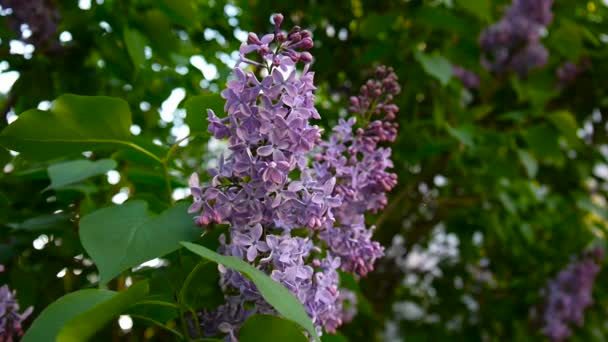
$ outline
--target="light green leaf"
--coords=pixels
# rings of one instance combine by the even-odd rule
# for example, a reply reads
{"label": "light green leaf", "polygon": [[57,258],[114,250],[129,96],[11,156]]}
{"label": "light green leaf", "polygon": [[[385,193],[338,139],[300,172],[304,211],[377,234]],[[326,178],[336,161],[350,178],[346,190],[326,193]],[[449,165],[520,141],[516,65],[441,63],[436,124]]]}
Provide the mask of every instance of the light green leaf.
{"label": "light green leaf", "polygon": [[86,341],[113,319],[118,316],[130,307],[145,298],[149,291],[149,286],[147,280],[133,285],[126,290],[115,294],[114,296],[98,304],[92,308],[70,319],[61,329],[57,337],[57,342],[71,342]]}
{"label": "light green leaf", "polygon": [[80,238],[84,248],[95,262],[99,270],[101,283],[106,283],[113,278],[128,268],[134,267],[148,260],[165,255],[178,249],[180,241],[196,239],[201,233],[200,228],[195,226],[192,216],[187,213],[188,203],[180,203],[158,215],[154,215],[148,211],[147,203],[142,201],[132,201],[119,206],[114,206],[98,210],[83,217],[80,222]]}
{"label": "light green leaf", "polygon": [[124,41],[129,55],[135,67],[142,67],[145,62],[145,54],[144,49],[146,45],[144,36],[136,30],[126,27],[123,33]]}
{"label": "light green leaf", "polygon": [[308,340],[302,333],[302,332],[298,325],[292,322],[277,316],[269,315],[256,315],[249,317],[239,331],[239,341],[244,342],[273,341],[307,342]]}
{"label": "light green leaf", "polygon": [[491,4],[490,0],[456,0],[457,5],[462,8],[466,11],[482,20],[482,21],[487,22],[491,21]]}
{"label": "light green leaf", "polygon": [[83,160],[79,160],[64,162],[58,164],[54,164],[48,167],[48,173],[51,183],[46,189],[55,189],[76,183],[94,176],[104,174],[109,171],[115,169],[117,165],[115,161],[110,159],[102,159],[97,161]]}
{"label": "light green leaf", "polygon": [[417,51],[415,54],[415,59],[420,63],[427,74],[434,77],[439,80],[442,85],[447,85],[453,73],[452,65],[448,60],[436,53],[431,55],[421,52]]}
{"label": "light green leaf", "polygon": [[311,320],[299,300],[281,284],[273,280],[267,275],[240,259],[230,256],[223,256],[205,247],[187,242],[182,242],[182,245],[194,253],[199,255],[204,258],[233,269],[248,277],[256,286],[259,291],[266,301],[270,304],[282,315],[286,318],[298,324],[303,328],[317,341],[319,340]]}
{"label": "light green leaf", "polygon": [[447,124],[446,125],[446,129],[450,135],[458,140],[463,144],[469,147],[474,146],[473,135],[473,127],[469,125],[463,125],[459,127],[454,128]]}
{"label": "light green leaf", "polygon": [[20,152],[24,157],[36,160],[48,160],[68,154],[98,149],[106,147],[127,146],[147,155],[156,160],[160,159],[130,141],[131,114],[127,103],[121,99],[99,96],[82,96],[67,94],[61,96],[54,101],[50,111],[42,111],[35,109],[29,110],[21,114],[18,119],[3,130],[0,134],[0,144],[6,148]]}
{"label": "light green leaf", "polygon": [[519,149],[517,152],[520,160],[526,171],[529,178],[533,178],[536,176],[538,169],[538,163],[536,159],[528,152],[524,150]]}
{"label": "light green leaf", "polygon": [[23,338],[22,342],[56,342],[56,337],[63,326],[71,319],[81,313],[86,311],[111,298],[117,292],[97,289],[87,289],[70,293],[58,299],[43,310],[33,323]]}
{"label": "light green leaf", "polygon": [[191,97],[186,100],[184,106],[187,114],[185,121],[188,125],[192,133],[200,132],[207,133],[208,122],[207,121],[207,109],[210,109],[214,111],[216,115],[222,117],[223,113],[224,101],[219,94],[207,94],[205,95],[200,95]]}
{"label": "light green leaf", "polygon": [[548,116],[548,118],[553,124],[561,133],[571,147],[579,146],[581,142],[577,135],[578,125],[574,117],[570,112],[566,111],[558,111]]}

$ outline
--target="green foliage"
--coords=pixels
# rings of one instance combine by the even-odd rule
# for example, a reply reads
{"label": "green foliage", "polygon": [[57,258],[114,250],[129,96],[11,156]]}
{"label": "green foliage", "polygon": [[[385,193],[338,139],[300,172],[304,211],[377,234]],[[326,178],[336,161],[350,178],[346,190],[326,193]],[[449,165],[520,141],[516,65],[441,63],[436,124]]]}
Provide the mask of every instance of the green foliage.
{"label": "green foliage", "polygon": [[296,297],[292,294],[281,284],[273,280],[268,276],[242,260],[231,256],[224,256],[213,251],[203,246],[186,242],[182,242],[183,246],[192,252],[206,259],[233,269],[248,277],[256,286],[258,290],[267,302],[273,306],[279,313],[287,319],[296,323],[306,330],[315,341],[319,340],[318,336],[312,323],[303,306]]}
{"label": "green foliage", "polygon": [[49,341],[54,342],[63,326],[73,318],[83,313],[112,298],[116,293],[112,291],[92,289],[87,289],[68,294],[60,298],[46,308],[39,315],[27,332],[23,339],[24,342],[38,342]]}
{"label": "green foliage", "polygon": [[83,160],[76,160],[63,163],[54,164],[48,167],[48,173],[51,183],[46,189],[58,189],[68,185],[80,182],[88,178],[106,173],[107,172],[116,168],[117,164],[114,160],[108,159],[102,159],[97,161]]}
{"label": "green foliage", "polygon": [[[607,135],[608,87],[602,76],[608,73],[606,34],[608,7],[600,1],[553,1],[554,18],[541,39],[549,54],[548,64],[524,76],[489,73],[480,63],[479,34],[503,15],[511,0],[401,1],[195,1],[183,0],[91,1],[90,9],[79,9],[79,1],[50,1],[59,13],[58,30],[47,44],[36,44],[8,26],[9,16],[0,17],[0,74],[19,76],[8,92],[0,94],[0,242],[0,262],[5,266],[0,281],[15,290],[22,308],[35,307],[23,341],[54,341],[59,333],[70,339],[160,341],[184,340],[193,311],[212,310],[223,302],[216,261],[251,276],[286,319],[253,315],[240,332],[242,340],[297,340],[304,336],[293,320],[310,332],[312,327],[304,311],[284,289],[248,266],[214,254],[225,226],[203,231],[186,212],[189,200],[173,203],[186,195],[189,175],[198,171],[204,183],[224,146],[208,137],[205,111],[209,108],[225,118],[220,91],[225,87],[243,31],[272,32],[270,14],[284,12],[286,24],[313,28],[317,106],[323,119],[315,122],[328,133],[348,106],[348,99],[369,76],[368,70],[378,63],[394,67],[403,90],[397,99],[399,134],[392,148],[399,186],[389,195],[387,208],[367,221],[377,226],[373,236],[387,249],[402,237],[404,242],[402,258],[416,256],[430,263],[437,258],[418,253],[433,246],[433,239],[443,230],[446,241],[457,240],[458,258],[437,261],[441,277],[431,279],[424,270],[400,269],[397,257],[383,259],[365,280],[342,278],[342,285],[356,292],[359,314],[335,335],[323,334],[322,341],[383,341],[392,328],[397,340],[536,341],[542,339],[530,311],[543,303],[538,291],[577,254],[589,246],[604,245],[608,232]],[[584,325],[574,331],[573,341],[600,341],[608,337],[606,271],[601,271],[592,297],[596,304],[586,312]],[[588,65],[572,84],[558,85],[556,71],[566,61]],[[453,72],[452,65],[459,65],[479,75],[481,87],[467,90]],[[121,314],[130,314],[135,323],[130,333],[123,333],[113,321]],[[414,303],[424,314],[411,320],[403,319],[403,303]],[[207,248],[187,244],[213,263],[181,250],[179,241],[193,241]],[[155,258],[162,258],[159,268],[137,266]],[[18,52],[19,41],[32,45],[35,52]],[[120,175],[110,183],[104,174],[111,169]],[[73,39],[60,42],[56,39],[66,30]],[[115,291],[89,289],[100,284]]]}
{"label": "green foliage", "polygon": [[309,340],[301,333],[300,328],[295,324],[289,321],[276,316],[268,315],[254,315],[247,319],[247,320],[239,331],[239,340],[243,342],[266,341],[285,341],[304,342]]}
{"label": "green foliage", "polygon": [[180,203],[158,215],[151,214],[148,210],[146,202],[140,201],[133,201],[120,206],[113,206],[95,211],[82,218],[80,222],[80,237],[84,248],[95,262],[100,272],[100,283],[105,284],[123,271],[156,257],[160,257],[172,252],[179,248],[179,242],[185,240],[195,240],[200,234],[200,228],[195,226],[191,217],[187,212],[188,204]]}

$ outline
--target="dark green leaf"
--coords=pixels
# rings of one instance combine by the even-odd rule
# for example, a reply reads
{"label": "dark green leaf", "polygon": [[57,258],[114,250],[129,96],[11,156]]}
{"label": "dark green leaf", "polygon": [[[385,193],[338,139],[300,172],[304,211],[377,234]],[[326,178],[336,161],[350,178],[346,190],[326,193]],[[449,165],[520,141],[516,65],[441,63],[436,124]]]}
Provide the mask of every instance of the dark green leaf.
{"label": "dark green leaf", "polygon": [[86,341],[113,319],[117,317],[131,306],[141,300],[148,294],[149,288],[147,281],[134,284],[125,291],[119,292],[110,298],[98,304],[92,308],[70,319],[69,322],[62,327],[57,337],[57,342],[69,342]]}
{"label": "dark green leaf", "polygon": [[63,95],[54,101],[50,111],[42,111],[35,109],[22,113],[17,120],[3,130],[0,134],[0,145],[19,152],[26,157],[37,160],[48,160],[71,153],[81,152],[111,146],[128,146],[135,148],[130,141],[131,114],[127,103],[119,99],[107,97],[92,97],[73,95]]}
{"label": "dark green leaf", "polygon": [[233,269],[248,277],[256,286],[266,301],[270,304],[282,315],[286,318],[298,324],[306,330],[317,342],[319,340],[311,320],[299,300],[281,284],[273,280],[267,275],[240,259],[230,256],[223,256],[205,247],[187,242],[182,242],[182,246],[206,259]]}
{"label": "dark green leaf", "polygon": [[115,169],[117,165],[115,161],[110,159],[102,159],[97,161],[81,160],[69,161],[51,165],[48,169],[48,173],[51,183],[46,189],[55,189],[79,182],[93,176],[104,174],[109,171]]}
{"label": "dark green leaf", "polygon": [[128,28],[124,28],[124,39],[128,53],[135,67],[138,68],[143,66],[145,62],[145,54],[144,49],[146,45],[145,42],[145,38],[136,30]]}
{"label": "dark green leaf", "polygon": [[200,228],[196,227],[192,217],[187,213],[188,203],[180,203],[158,215],[154,215],[149,212],[146,203],[141,201],[132,201],[119,206],[114,206],[98,210],[82,218],[80,222],[80,237],[84,248],[95,262],[100,272],[100,282],[105,283],[130,267],[134,267],[148,260],[165,255],[179,248],[179,241],[196,239],[200,234]]}
{"label": "dark green leaf", "polygon": [[279,317],[270,315],[256,315],[249,317],[239,331],[239,341],[244,342],[271,341],[283,341],[304,342],[308,341],[297,324]]}
{"label": "dark green leaf", "polygon": [[491,0],[457,0],[456,3],[457,5],[478,18],[485,22],[489,22],[491,19]]}
{"label": "dark green leaf", "polygon": [[63,326],[74,317],[111,298],[117,293],[105,290],[91,289],[86,290],[82,290],[68,294],[58,299],[43,310],[26,333],[22,341],[25,342],[43,342],[47,341],[52,342],[56,342],[56,337]]}

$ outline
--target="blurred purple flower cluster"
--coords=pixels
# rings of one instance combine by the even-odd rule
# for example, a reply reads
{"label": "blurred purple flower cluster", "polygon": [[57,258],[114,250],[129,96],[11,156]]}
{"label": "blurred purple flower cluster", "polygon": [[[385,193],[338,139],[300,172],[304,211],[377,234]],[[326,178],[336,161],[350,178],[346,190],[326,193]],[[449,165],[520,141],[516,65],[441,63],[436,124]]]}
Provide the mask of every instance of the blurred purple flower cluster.
{"label": "blurred purple flower cluster", "polygon": [[552,21],[553,15],[551,11],[553,0],[514,0],[502,19],[482,32],[479,41],[480,46],[484,53],[481,61],[483,66],[489,71],[498,73],[511,72],[516,72],[522,77],[528,74],[531,70],[544,66],[548,58],[548,51],[540,42],[541,31]]}
{"label": "blurred purple flower cluster", "polygon": [[586,70],[588,69],[590,64],[589,59],[582,59],[578,64],[570,61],[564,63],[557,68],[556,73],[558,84],[557,83],[558,88],[564,88],[575,81],[578,76]]}
{"label": "blurred purple flower cluster", "polygon": [[[58,10],[54,7],[52,2],[41,0],[30,0],[26,1],[20,0],[0,0],[0,6],[4,9],[10,8],[11,14],[7,17],[7,21],[13,31],[21,37],[21,25],[26,24],[31,32],[28,37],[23,37],[37,47],[45,46],[44,45],[56,38],[60,18]],[[54,45],[58,44],[55,40]]]}
{"label": "blurred purple flower cluster", "polygon": [[[339,288],[339,269],[364,275],[372,269],[375,259],[382,255],[382,247],[371,239],[371,232],[364,225],[364,212],[370,210],[375,211],[386,205],[386,192],[396,184],[396,175],[386,172],[392,165],[389,149],[378,148],[378,143],[395,140],[397,127],[393,121],[398,108],[390,103],[399,90],[396,77],[390,69],[378,68],[378,79],[370,81],[362,89],[361,96],[352,99],[353,111],[361,115],[365,124],[353,133],[354,119],[340,122],[327,142],[321,142],[321,129],[308,121],[321,118],[314,106],[314,73],[309,70],[313,57],[307,50],[313,47],[311,33],[296,26],[288,32],[280,31],[283,15],[274,15],[275,33],[260,37],[250,32],[247,43],[241,46],[239,63],[233,71],[233,78],[222,93],[227,117],[220,118],[212,110],[208,111],[209,131],[218,139],[228,139],[229,155],[220,157],[216,168],[209,171],[212,177],[210,184],[202,186],[196,173],[191,176],[190,186],[194,202],[188,211],[198,214],[195,221],[202,226],[218,223],[228,223],[229,233],[220,237],[220,253],[244,259],[287,287],[304,305],[318,331],[334,332],[337,327],[354,316],[356,298],[352,292]],[[200,312],[203,333],[207,336],[225,333],[227,339],[234,339],[235,332],[246,318],[253,313],[274,313],[250,280],[237,272],[220,266],[220,284],[226,293],[227,303],[215,310]],[[240,64],[252,65],[267,71],[261,81],[255,74],[241,69]],[[372,114],[384,117],[370,121]],[[304,64],[302,70],[297,69],[298,63]],[[323,249],[323,240],[329,248]]]}
{"label": "blurred purple flower cluster", "polygon": [[585,253],[581,258],[570,263],[565,269],[561,270],[555,278],[549,281],[547,286],[542,293],[545,299],[542,321],[543,325],[542,330],[543,334],[553,341],[562,341],[566,339],[572,334],[569,325],[573,323],[580,327],[584,321],[584,311],[593,304],[592,291],[595,279],[600,270],[601,261],[604,257],[604,253],[602,249],[596,248]]}
{"label": "blurred purple flower cluster", "polygon": [[[0,342],[10,342],[18,340],[24,333],[22,326],[23,321],[29,317],[33,310],[32,306],[28,308],[22,313],[20,313],[20,307],[15,296],[15,292],[10,289],[7,284],[0,288]],[[0,272],[4,272],[4,266],[0,264]]]}
{"label": "blurred purple flower cluster", "polygon": [[457,65],[453,65],[452,68],[454,77],[460,80],[463,84],[465,88],[470,89],[474,89],[479,88],[480,84],[480,80],[478,75],[473,72],[462,67]]}

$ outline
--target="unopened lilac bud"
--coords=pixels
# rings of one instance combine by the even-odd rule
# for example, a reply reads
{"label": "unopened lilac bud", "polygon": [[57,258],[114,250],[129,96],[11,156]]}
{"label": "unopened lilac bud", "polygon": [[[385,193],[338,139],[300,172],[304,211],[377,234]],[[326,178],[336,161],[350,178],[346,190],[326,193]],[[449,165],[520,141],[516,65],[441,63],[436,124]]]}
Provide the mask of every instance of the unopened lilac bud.
{"label": "unopened lilac bud", "polygon": [[275,14],[272,18],[272,20],[274,24],[276,29],[277,29],[282,25],[284,18],[284,17],[282,14],[278,13],[279,14]]}
{"label": "unopened lilac bud", "polygon": [[289,56],[292,60],[293,61],[297,63],[300,59],[300,53],[299,53],[295,51],[291,50],[290,52],[289,50]]}
{"label": "unopened lilac bud", "polygon": [[300,61],[302,61],[304,63],[311,63],[313,60],[313,55],[308,52],[302,52],[300,55]]}
{"label": "unopened lilac bud", "polygon": [[282,32],[280,32],[276,34],[276,38],[279,43],[285,42],[287,40],[287,36],[286,33]]}
{"label": "unopened lilac bud", "polygon": [[296,43],[300,41],[301,40],[301,36],[299,32],[294,32],[296,33],[290,33],[288,36],[288,38],[293,42],[291,43]]}
{"label": "unopened lilac bud", "polygon": [[254,44],[261,45],[262,43],[256,34],[252,32],[251,31],[248,35],[248,44]]}
{"label": "unopened lilac bud", "polygon": [[300,35],[302,39],[310,37],[312,37],[312,36],[311,32],[307,30],[304,30],[300,32]]}
{"label": "unopened lilac bud", "polygon": [[314,46],[314,42],[313,41],[310,37],[306,37],[301,40],[300,44],[298,44],[298,47],[302,49],[310,49]]}

